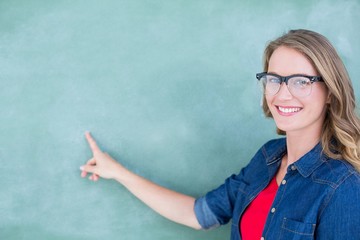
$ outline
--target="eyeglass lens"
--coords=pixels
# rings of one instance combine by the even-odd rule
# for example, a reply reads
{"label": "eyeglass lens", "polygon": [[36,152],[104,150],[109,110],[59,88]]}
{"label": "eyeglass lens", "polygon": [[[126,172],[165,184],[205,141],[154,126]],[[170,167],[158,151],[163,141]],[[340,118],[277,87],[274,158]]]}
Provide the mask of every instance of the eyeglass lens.
{"label": "eyeglass lens", "polygon": [[[299,97],[302,97],[307,96],[311,94],[312,85],[310,79],[309,79],[305,77],[298,76],[294,76],[296,77],[289,78],[287,84],[288,89],[292,95]],[[266,95],[274,95],[278,93],[280,89],[282,82],[278,77],[270,75],[264,75],[261,79],[262,85]]]}

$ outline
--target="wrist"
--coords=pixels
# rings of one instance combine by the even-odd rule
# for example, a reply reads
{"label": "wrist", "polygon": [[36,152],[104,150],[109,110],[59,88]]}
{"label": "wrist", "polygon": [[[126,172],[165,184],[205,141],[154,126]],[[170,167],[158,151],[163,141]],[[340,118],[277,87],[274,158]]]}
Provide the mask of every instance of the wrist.
{"label": "wrist", "polygon": [[129,171],[130,170],[128,170],[122,166],[120,165],[119,164],[114,172],[114,174],[113,179],[120,183],[120,184],[124,185],[124,182],[125,184],[127,177],[128,179]]}

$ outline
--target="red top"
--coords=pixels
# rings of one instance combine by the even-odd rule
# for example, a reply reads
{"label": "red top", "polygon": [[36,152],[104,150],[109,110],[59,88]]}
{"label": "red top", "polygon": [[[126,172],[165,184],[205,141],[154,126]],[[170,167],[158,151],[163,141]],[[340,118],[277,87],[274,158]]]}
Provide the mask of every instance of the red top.
{"label": "red top", "polygon": [[245,211],[241,219],[240,224],[240,232],[243,240],[259,240],[262,236],[262,232],[269,212],[277,191],[278,190],[278,186],[276,181],[276,177],[274,177],[265,189],[261,192],[259,194],[249,205]]}

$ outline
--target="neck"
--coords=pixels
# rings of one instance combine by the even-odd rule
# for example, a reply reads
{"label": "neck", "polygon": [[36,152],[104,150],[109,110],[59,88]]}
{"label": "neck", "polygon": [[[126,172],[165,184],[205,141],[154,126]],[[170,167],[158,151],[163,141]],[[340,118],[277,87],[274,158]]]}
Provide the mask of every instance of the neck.
{"label": "neck", "polygon": [[313,148],[320,140],[320,134],[310,136],[306,134],[287,133],[287,164],[288,166],[293,163],[295,162],[303,156]]}

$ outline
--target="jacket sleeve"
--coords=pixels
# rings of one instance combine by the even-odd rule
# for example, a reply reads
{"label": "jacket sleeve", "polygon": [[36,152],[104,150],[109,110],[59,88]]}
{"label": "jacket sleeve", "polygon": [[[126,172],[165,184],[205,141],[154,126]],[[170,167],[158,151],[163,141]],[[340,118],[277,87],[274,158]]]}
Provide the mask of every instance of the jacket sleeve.
{"label": "jacket sleeve", "polygon": [[[268,176],[267,178],[268,170],[264,157],[263,151],[260,149],[255,155],[247,166],[242,169],[239,174],[231,176],[225,180],[224,184],[209,192],[204,196],[196,200],[194,211],[199,222],[203,229],[211,229],[227,223],[233,218],[235,206],[236,202],[241,202],[243,204],[250,202],[249,191],[249,185],[255,186],[254,185],[268,181]],[[263,172],[259,171],[261,168]]]}
{"label": "jacket sleeve", "polygon": [[215,228],[221,225],[228,223],[231,218],[233,214],[233,210],[236,198],[236,185],[238,185],[241,174],[237,175],[233,175],[227,179],[224,184],[217,188],[209,192],[205,196],[198,198],[195,202],[195,206],[194,208],[196,216],[199,222],[203,229],[210,229]]}

